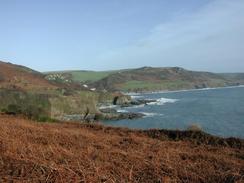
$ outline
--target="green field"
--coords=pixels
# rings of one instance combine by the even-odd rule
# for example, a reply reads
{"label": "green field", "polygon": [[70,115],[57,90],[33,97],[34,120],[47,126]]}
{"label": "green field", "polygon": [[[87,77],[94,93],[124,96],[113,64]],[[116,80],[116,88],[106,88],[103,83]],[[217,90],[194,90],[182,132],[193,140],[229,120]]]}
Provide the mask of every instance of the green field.
{"label": "green field", "polygon": [[71,74],[72,78],[70,78],[74,81],[81,82],[85,82],[89,81],[90,82],[94,82],[104,78],[114,73],[119,72],[119,71],[87,71],[82,71],[76,70],[78,71],[56,71],[43,73],[46,75],[61,74],[59,75]]}
{"label": "green field", "polygon": [[68,73],[72,74],[72,79],[75,81],[83,82],[87,81],[91,81],[93,82],[104,78],[111,74],[118,72],[116,71],[73,71]]}

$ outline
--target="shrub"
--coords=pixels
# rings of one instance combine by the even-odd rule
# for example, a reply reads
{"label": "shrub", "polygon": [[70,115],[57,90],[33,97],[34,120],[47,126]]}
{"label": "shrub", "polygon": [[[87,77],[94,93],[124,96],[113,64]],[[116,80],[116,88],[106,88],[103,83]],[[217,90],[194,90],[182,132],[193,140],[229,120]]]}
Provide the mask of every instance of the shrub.
{"label": "shrub", "polygon": [[104,119],[104,115],[100,113],[96,113],[94,119],[95,120],[103,120]]}
{"label": "shrub", "polygon": [[203,131],[201,126],[198,124],[192,124],[188,126],[187,130],[190,131]]}
{"label": "shrub", "polygon": [[20,114],[22,111],[20,106],[15,104],[11,104],[9,105],[8,106],[6,112],[8,114],[12,114],[17,115],[15,114]]}
{"label": "shrub", "polygon": [[37,107],[32,105],[29,105],[24,108],[26,109],[23,109],[23,114],[29,118],[30,119],[37,119],[39,116],[41,112],[41,109]]}
{"label": "shrub", "polygon": [[56,122],[58,121],[47,116],[39,116],[36,120],[39,122]]}
{"label": "shrub", "polygon": [[1,108],[0,112],[1,111],[2,112],[6,112],[8,110],[5,108]]}

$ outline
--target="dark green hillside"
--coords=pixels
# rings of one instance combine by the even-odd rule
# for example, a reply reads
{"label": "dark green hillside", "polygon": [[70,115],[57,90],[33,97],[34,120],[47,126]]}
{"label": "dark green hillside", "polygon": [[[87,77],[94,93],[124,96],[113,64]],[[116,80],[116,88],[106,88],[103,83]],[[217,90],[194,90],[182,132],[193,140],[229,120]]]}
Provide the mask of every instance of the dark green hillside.
{"label": "dark green hillside", "polygon": [[244,78],[244,73],[222,73],[224,74],[219,74],[222,76],[227,79],[232,80],[234,80],[238,82],[238,81],[243,82]]}

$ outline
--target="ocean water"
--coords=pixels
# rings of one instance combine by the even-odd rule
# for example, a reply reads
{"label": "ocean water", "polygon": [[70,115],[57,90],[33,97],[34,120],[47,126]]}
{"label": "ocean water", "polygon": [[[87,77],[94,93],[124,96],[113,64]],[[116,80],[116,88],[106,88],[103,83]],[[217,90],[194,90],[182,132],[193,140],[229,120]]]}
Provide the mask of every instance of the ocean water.
{"label": "ocean water", "polygon": [[148,105],[144,105],[124,108],[119,110],[125,112],[140,112],[146,115],[144,118],[133,120],[107,121],[102,122],[106,125],[113,126],[127,127],[134,129],[179,129],[184,130],[192,124],[198,124],[206,132],[215,135],[225,137],[235,137],[244,138],[244,87],[235,87],[231,88],[224,88],[200,90],[184,91],[164,93],[142,94],[131,96],[135,98],[153,99],[157,99],[157,101]]}

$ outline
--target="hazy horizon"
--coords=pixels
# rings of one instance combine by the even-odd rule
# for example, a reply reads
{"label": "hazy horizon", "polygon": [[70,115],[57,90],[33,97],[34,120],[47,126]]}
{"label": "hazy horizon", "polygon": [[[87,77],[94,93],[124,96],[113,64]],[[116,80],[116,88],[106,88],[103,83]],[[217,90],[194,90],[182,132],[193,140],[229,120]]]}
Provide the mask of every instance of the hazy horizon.
{"label": "hazy horizon", "polygon": [[204,0],[200,1],[190,0],[183,1],[175,0],[156,1],[140,0],[108,0],[102,1],[96,0],[86,1],[72,0],[68,1],[60,0],[47,1],[49,0],[37,1],[25,0],[21,1],[15,0],[0,1],[0,20],[2,28],[0,30],[0,60],[26,66],[39,71],[80,70],[90,70],[94,71],[115,70],[133,68],[138,68],[146,66],[155,67],[182,67],[189,70],[223,73],[244,72],[244,1],[240,0]]}

